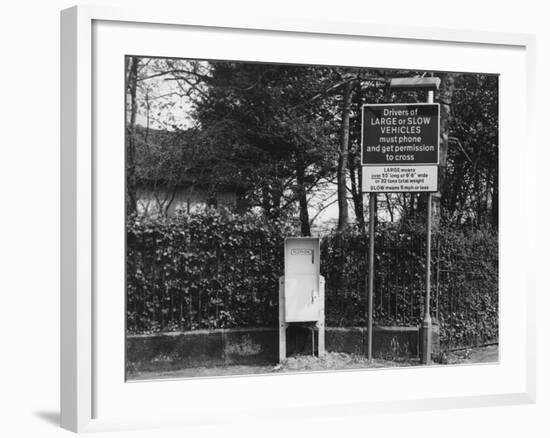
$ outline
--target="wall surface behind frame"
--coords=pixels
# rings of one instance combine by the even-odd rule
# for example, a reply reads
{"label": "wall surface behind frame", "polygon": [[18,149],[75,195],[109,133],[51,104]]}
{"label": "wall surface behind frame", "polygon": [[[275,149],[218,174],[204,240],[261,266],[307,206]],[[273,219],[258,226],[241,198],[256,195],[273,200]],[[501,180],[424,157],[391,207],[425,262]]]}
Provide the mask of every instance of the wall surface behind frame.
{"label": "wall surface behind frame", "polygon": [[[59,72],[59,10],[75,5],[75,0],[5,2],[0,15],[0,27],[3,67],[0,71],[0,81],[3,85],[0,113],[3,124],[0,180],[4,188],[2,202],[2,240],[0,253],[2,304],[4,310],[0,319],[2,346],[0,408],[3,414],[0,435],[10,437],[68,437],[73,435],[59,428]],[[210,8],[226,14],[229,19],[242,13],[288,15],[315,20],[363,21],[393,24],[509,32],[537,33],[537,108],[541,130],[539,155],[532,160],[533,169],[538,168],[540,201],[537,206],[539,213],[538,253],[531,256],[538,272],[547,273],[550,233],[544,232],[550,213],[547,195],[549,187],[546,168],[550,162],[550,149],[546,147],[547,106],[550,99],[550,82],[545,80],[550,70],[550,31],[546,1],[534,0],[514,2],[468,0],[445,2],[433,0],[378,2],[366,0],[333,0],[260,2],[249,0],[191,2],[178,0],[94,0],[93,4],[153,8],[165,7]],[[550,296],[545,276],[540,274],[537,287],[538,361],[537,404],[528,405],[384,414],[369,413],[332,418],[313,418],[302,421],[280,419],[269,423],[257,419],[220,426],[210,425],[182,430],[120,431],[97,435],[112,438],[195,436],[208,438],[253,437],[356,437],[368,435],[400,438],[425,437],[427,428],[434,434],[445,438],[484,437],[549,437],[550,385],[550,351],[548,347],[550,328]]]}

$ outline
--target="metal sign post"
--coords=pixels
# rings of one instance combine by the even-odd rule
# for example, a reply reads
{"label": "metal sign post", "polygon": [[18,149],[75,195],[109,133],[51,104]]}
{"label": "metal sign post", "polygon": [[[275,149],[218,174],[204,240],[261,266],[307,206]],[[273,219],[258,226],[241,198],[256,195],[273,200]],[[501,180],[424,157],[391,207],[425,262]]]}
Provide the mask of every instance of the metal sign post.
{"label": "metal sign post", "polygon": [[369,259],[368,282],[368,302],[367,325],[367,356],[369,360],[372,359],[372,338],[373,316],[373,302],[374,270],[374,258],[375,226],[375,201],[376,193],[370,193],[369,200]]}
{"label": "metal sign post", "polygon": [[424,78],[398,78],[390,80],[390,88],[412,90],[424,89],[428,91],[427,103],[413,104],[363,104],[361,153],[362,173],[362,191],[370,193],[368,296],[367,324],[368,328],[367,346],[368,358],[372,359],[372,327],[373,311],[375,207],[376,193],[399,192],[427,192],[426,278],[426,292],[423,322],[421,326],[421,360],[424,365],[431,362],[432,336],[432,321],[430,311],[431,289],[431,239],[432,217],[432,192],[438,191],[439,139],[439,105],[433,103],[435,90],[439,89],[440,79],[432,77]]}
{"label": "metal sign post", "polygon": [[431,193],[428,193],[427,218],[426,256],[426,291],[424,315],[422,326],[422,353],[421,362],[424,364],[431,364],[432,337],[432,320],[430,312],[431,288],[431,246],[432,202],[432,198]]}
{"label": "metal sign post", "polygon": [[[421,362],[424,364],[431,364],[432,340],[432,323],[430,307],[431,297],[431,240],[432,218],[432,196],[431,192],[428,192],[427,197],[427,218],[426,241],[426,292],[424,316],[422,324],[422,353]],[[429,90],[427,100],[428,103],[433,103],[434,94],[434,90]]]}

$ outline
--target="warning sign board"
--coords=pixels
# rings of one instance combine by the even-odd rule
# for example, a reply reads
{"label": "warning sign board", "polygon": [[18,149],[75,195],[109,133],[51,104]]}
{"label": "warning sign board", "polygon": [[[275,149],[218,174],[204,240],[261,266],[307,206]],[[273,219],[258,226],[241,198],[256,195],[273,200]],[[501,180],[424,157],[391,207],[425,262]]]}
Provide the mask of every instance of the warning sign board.
{"label": "warning sign board", "polygon": [[437,181],[438,177],[437,170],[437,166],[363,166],[362,171],[362,180],[363,192],[433,192],[437,191]]}
{"label": "warning sign board", "polygon": [[437,191],[437,168],[439,161],[439,104],[425,103],[414,104],[368,104],[363,106],[362,147],[361,161],[363,166],[363,192],[408,192],[423,191],[428,192]]}

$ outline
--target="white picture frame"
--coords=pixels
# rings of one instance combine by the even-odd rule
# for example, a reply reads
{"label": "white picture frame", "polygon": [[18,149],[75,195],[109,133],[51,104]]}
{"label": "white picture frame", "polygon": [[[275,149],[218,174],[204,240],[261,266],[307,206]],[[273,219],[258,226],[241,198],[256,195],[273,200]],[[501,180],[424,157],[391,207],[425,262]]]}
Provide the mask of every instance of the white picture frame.
{"label": "white picture frame", "polygon": [[[501,124],[503,144],[508,145],[521,138],[526,156],[536,154],[533,134],[535,41],[532,35],[350,23],[309,21],[287,18],[238,16],[228,19],[211,11],[203,15],[189,14],[185,11],[134,10],[105,7],[77,6],[61,12],[61,411],[61,426],[76,432],[185,425],[232,421],[239,418],[290,416],[294,418],[365,413],[531,403],[535,401],[535,316],[532,268],[526,260],[517,260],[513,273],[506,269],[513,260],[509,250],[522,251],[534,246],[535,229],[525,230],[518,239],[505,234],[520,219],[534,222],[535,210],[525,208],[512,211],[502,226],[505,255],[500,267],[507,280],[502,280],[501,336],[505,344],[500,364],[445,369],[427,367],[422,369],[377,371],[384,382],[395,381],[398,389],[369,396],[335,388],[358,386],[362,381],[372,383],[373,371],[293,375],[285,376],[224,378],[177,382],[126,383],[117,377],[125,364],[107,361],[104,332],[121,326],[109,319],[123,316],[123,289],[109,312],[104,311],[106,301],[97,297],[104,284],[101,251],[102,220],[104,184],[121,187],[114,172],[98,183],[98,174],[104,172],[105,157],[94,149],[102,114],[97,105],[106,105],[95,89],[105,76],[96,62],[105,46],[95,26],[100,22],[113,26],[130,24],[132,34],[146,27],[153,37],[144,54],[157,55],[149,52],[156,44],[165,51],[170,49],[160,42],[163,32],[177,31],[179,27],[214,34],[234,32],[237,38],[260,38],[308,40],[338,38],[335,44],[372,44],[421,46],[428,52],[451,45],[467,55],[477,50],[492,51],[511,66],[495,72],[503,75],[503,90],[520,87],[516,95],[503,98]],[[523,194],[526,205],[535,205],[535,171],[528,171],[524,157],[515,161],[506,151],[501,164],[503,198],[510,201]],[[147,408],[146,414],[116,408],[123,405],[117,397],[135,397],[140,394],[146,399],[155,394],[170,393],[175,386],[181,389],[183,383],[187,391],[197,396],[193,411],[176,405],[168,411],[164,404]],[[399,383],[415,380],[420,383],[448,379],[451,374],[455,378],[471,378],[480,384],[478,392],[469,388],[422,392],[419,386],[400,391]],[[199,394],[215,390],[213,386],[224,391],[243,392],[230,410],[208,402]],[[312,394],[297,397],[287,405],[284,390],[295,386],[307,388]],[[130,393],[106,393],[108,379],[117,379],[117,386],[131,389]],[[438,68],[435,60],[419,59],[415,66],[433,70]],[[483,386],[492,373],[504,382]],[[117,337],[113,344],[118,356],[124,348]],[[244,47],[251,59],[258,56],[252,47]],[[511,104],[516,108],[517,123],[513,123]],[[113,399],[112,406],[104,407],[106,396]],[[122,128],[124,117],[121,112],[118,122]],[[254,393],[259,399],[247,401]],[[502,202],[505,210],[512,202]],[[120,269],[123,259],[112,269]],[[139,38],[128,38],[139,45]],[[98,328],[98,313],[103,324]],[[510,289],[516,293],[512,302]],[[201,50],[199,43],[193,56]],[[116,46],[117,38],[109,40]],[[119,101],[124,93],[121,87]]]}

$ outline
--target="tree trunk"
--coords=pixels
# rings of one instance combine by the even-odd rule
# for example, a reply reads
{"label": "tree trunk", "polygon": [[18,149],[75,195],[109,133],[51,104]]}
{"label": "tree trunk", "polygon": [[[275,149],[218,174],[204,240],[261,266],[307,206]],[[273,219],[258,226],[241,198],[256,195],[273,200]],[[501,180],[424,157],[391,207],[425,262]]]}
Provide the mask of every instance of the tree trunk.
{"label": "tree trunk", "polygon": [[[362,187],[362,173],[360,144],[356,144],[356,148],[350,147],[348,157],[348,168],[350,176],[351,186],[351,192],[356,222],[359,230],[362,234],[366,234],[366,224],[364,210],[364,205]],[[355,87],[352,93],[353,97],[352,101],[352,105],[355,105],[356,111],[357,114],[361,114],[363,99],[361,84],[359,80],[355,82]]]}
{"label": "tree trunk", "polygon": [[491,201],[491,225],[497,229],[499,224],[499,201],[498,178],[498,171],[494,171],[493,183]]}
{"label": "tree trunk", "polygon": [[236,212],[240,214],[244,214],[247,210],[249,205],[246,195],[247,194],[246,190],[242,187],[238,187],[236,190]]}
{"label": "tree trunk", "polygon": [[271,194],[272,210],[270,214],[270,218],[275,219],[279,219],[281,215],[281,202],[283,194],[282,190],[280,186],[280,182],[274,182],[273,186],[271,190]]}
{"label": "tree trunk", "polygon": [[296,154],[296,175],[297,181],[296,194],[299,204],[299,212],[301,227],[301,232],[302,236],[311,236],[308,209],[305,182],[305,163],[303,155],[303,151],[299,150]]}
{"label": "tree trunk", "polygon": [[270,218],[271,210],[271,205],[269,193],[269,189],[268,184],[264,181],[263,180],[261,187],[261,202],[262,208],[264,212],[264,216],[267,218]]}
{"label": "tree trunk", "polygon": [[337,173],[338,201],[338,230],[341,231],[348,226],[348,207],[347,200],[346,173],[348,165],[349,136],[350,130],[350,117],[353,83],[350,81],[345,84],[343,95],[343,102],[340,145]]}
{"label": "tree trunk", "polygon": [[388,212],[390,216],[390,222],[393,223],[394,221],[394,215],[393,208],[391,200],[391,196],[389,193],[385,193],[386,203],[387,207],[386,207]]}
{"label": "tree trunk", "polygon": [[127,120],[126,139],[126,215],[135,213],[137,210],[136,182],[135,167],[135,129],[137,110],[136,93],[137,95],[137,85],[138,57],[129,57],[127,60],[127,99],[129,99],[129,112]]}
{"label": "tree trunk", "polygon": [[364,209],[362,189],[362,175],[361,166],[357,166],[353,163],[350,163],[349,167],[351,184],[351,189],[353,202],[357,225],[360,232],[364,234],[366,231],[365,224]]}
{"label": "tree trunk", "polygon": [[440,181],[445,179],[446,174],[446,168],[448,148],[449,138],[449,128],[452,115],[451,116],[452,105],[455,83],[455,75],[452,73],[441,73],[441,82],[439,94],[440,112],[440,143],[439,147],[440,153],[440,172],[439,177]]}
{"label": "tree trunk", "polygon": [[448,147],[449,141],[451,114],[454,89],[455,77],[454,73],[441,73],[441,81],[439,93],[440,113],[440,125],[439,162],[438,182],[439,190],[433,197],[433,222],[435,230],[437,230],[441,216],[441,201],[442,191],[444,190],[443,185],[446,179]]}

